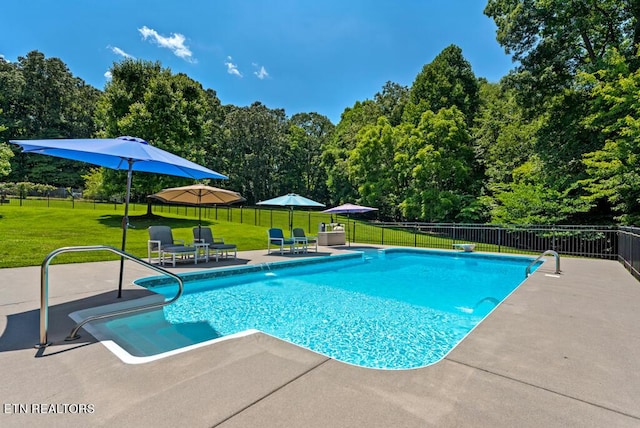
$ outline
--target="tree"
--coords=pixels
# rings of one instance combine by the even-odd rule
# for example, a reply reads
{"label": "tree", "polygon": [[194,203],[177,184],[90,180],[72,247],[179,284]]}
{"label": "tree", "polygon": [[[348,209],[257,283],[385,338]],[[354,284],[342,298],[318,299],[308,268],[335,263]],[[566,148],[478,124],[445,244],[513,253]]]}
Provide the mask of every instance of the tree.
{"label": "tree", "polygon": [[497,40],[519,65],[511,76],[513,84],[517,86],[522,96],[521,101],[526,102],[528,106],[536,109],[543,108],[548,97],[573,86],[575,78],[580,71],[596,71],[607,51],[614,47],[627,58],[635,58],[640,40],[640,4],[635,0],[600,0],[596,1],[574,0],[488,0],[484,13],[493,19],[497,26]]}
{"label": "tree", "polygon": [[349,179],[353,182],[358,184],[359,202],[363,204],[378,207],[382,216],[393,216],[398,202],[397,195],[399,191],[395,178],[394,157],[395,146],[394,129],[385,116],[379,118],[377,124],[363,127],[357,136],[356,146],[350,153],[348,160],[348,167]]}
{"label": "tree", "polygon": [[[19,57],[17,63],[9,63],[0,59],[0,109],[4,110],[1,124],[7,127],[5,135],[10,139],[67,138],[89,138],[95,129],[92,117],[99,91],[72,75],[65,64],[59,58],[45,58],[44,54],[34,50],[24,57]],[[12,161],[12,172],[7,179],[15,181],[45,182],[61,186],[77,186],[82,183],[81,174],[86,168],[86,164],[67,160],[36,155],[24,155],[20,153]],[[15,153],[19,153],[19,147],[12,147]]]}
{"label": "tree", "polygon": [[93,168],[86,174],[82,176],[85,181],[83,195],[83,197],[87,199],[102,200],[107,200],[109,195],[107,193],[104,184],[105,181],[103,176],[105,169],[101,168]]}
{"label": "tree", "polygon": [[327,179],[326,171],[320,167],[321,157],[323,148],[332,134],[335,127],[327,117],[314,113],[298,113],[289,119],[288,147],[286,155],[288,165],[283,178],[285,186],[291,191],[300,193],[312,199],[324,201],[328,199],[326,183]]}
{"label": "tree", "polygon": [[499,183],[493,186],[493,197],[490,202],[492,223],[501,224],[555,224],[564,223],[569,215],[584,209],[585,203],[579,198],[572,197],[548,186],[544,181],[543,172],[543,164],[536,155],[532,155],[528,161],[513,170],[511,182]]}
{"label": "tree", "polygon": [[640,100],[637,95],[640,91],[640,69],[631,70],[629,62],[615,50],[606,58],[609,66],[597,72],[582,75],[583,82],[590,87],[593,98],[591,105],[591,114],[586,116],[584,122],[589,130],[600,133],[605,139],[605,144],[599,149],[585,154],[583,160],[588,177],[581,181],[588,194],[585,199],[594,205],[600,200],[606,200],[612,207],[616,215],[616,219],[624,224],[637,224],[640,220],[640,171],[638,167],[640,160]]}
{"label": "tree", "polygon": [[[11,167],[10,160],[14,155],[9,146],[5,144],[0,142],[0,177],[8,175],[11,171]],[[7,129],[6,126],[0,125],[0,136]],[[2,111],[0,108],[0,119],[2,116]]]}
{"label": "tree", "polygon": [[474,123],[473,136],[477,160],[484,170],[485,178],[485,186],[490,187],[496,183],[507,183],[512,181],[512,173],[514,169],[525,163],[534,152],[537,131],[540,126],[540,120],[526,120],[522,107],[518,104],[513,90],[498,83],[483,82],[480,86],[480,107]]}
{"label": "tree", "polygon": [[10,160],[14,155],[12,151],[8,145],[0,143],[0,177],[9,175],[11,171],[11,165]]}
{"label": "tree", "polygon": [[283,109],[270,109],[257,101],[248,107],[229,107],[223,125],[223,138],[221,146],[221,151],[226,162],[227,174],[229,178],[229,187],[241,193],[250,204],[290,191],[282,183],[289,165],[285,156],[287,144],[287,120]]}
{"label": "tree", "polygon": [[579,76],[584,73],[596,76],[612,68],[607,59],[614,50],[626,61],[631,72],[638,68],[637,50],[640,39],[640,2],[633,0],[602,0],[596,1],[574,0],[565,1],[519,0],[489,0],[484,13],[493,18],[498,27],[497,38],[518,64],[505,81],[515,90],[520,104],[526,108],[528,118],[540,120],[540,126],[536,133],[535,146],[540,173],[533,176],[539,182],[531,183],[554,192],[541,192],[542,195],[550,195],[555,202],[557,194],[563,200],[556,202],[564,209],[558,210],[551,203],[548,208],[564,214],[563,222],[575,222],[581,219],[599,217],[610,210],[603,201],[613,202],[607,198],[592,198],[589,204],[579,203],[590,191],[593,196],[594,186],[588,189],[583,186],[588,175],[594,177],[593,164],[589,165],[590,153],[597,153],[605,145],[606,133],[585,122],[583,118],[599,109],[594,103],[590,87],[580,81]]}
{"label": "tree", "polygon": [[[405,197],[400,206],[406,218],[432,221],[455,221],[469,205],[474,203],[479,187],[474,181],[474,154],[464,114],[455,107],[443,109],[435,113],[427,111],[423,114],[419,124],[411,133],[408,138],[404,138],[400,146],[396,151],[406,155],[406,164],[411,167],[409,172],[410,184]],[[396,160],[400,156],[396,152]]]}
{"label": "tree", "polygon": [[[527,222],[527,213],[514,208],[507,214],[494,208],[505,205],[512,192],[517,193],[521,187],[511,185],[514,181],[514,171],[528,162],[535,153],[537,134],[542,122],[540,118],[528,120],[522,107],[518,104],[514,90],[501,83],[482,82],[480,86],[480,106],[472,130],[476,159],[484,175],[482,179],[484,188],[478,202],[482,208],[478,213],[480,218],[485,221],[504,222]],[[521,195],[514,195],[513,200],[522,202],[522,207],[526,208],[528,200]]]}
{"label": "tree", "polygon": [[436,112],[443,108],[449,108],[454,106],[465,115],[467,122],[471,123],[479,106],[478,83],[469,63],[462,55],[462,51],[458,46],[450,45],[437,55],[431,63],[425,65],[422,70],[416,77],[409,91],[409,104],[405,107],[404,116],[404,121],[417,125],[421,118],[422,113],[428,110]]}
{"label": "tree", "polygon": [[[128,59],[114,65],[111,70],[112,79],[107,85],[96,110],[96,121],[100,129],[98,134],[102,137],[117,137],[123,135],[137,136],[157,147],[202,165],[207,157],[207,148],[212,130],[211,116],[209,109],[212,104],[211,93],[205,92],[201,85],[183,74],[172,74],[169,69],[164,69],[157,63]],[[163,188],[186,184],[190,180],[156,174],[137,173],[132,186],[132,200],[145,200],[147,196]],[[112,194],[123,191],[126,181],[122,172],[107,170],[103,171],[104,189]]]}
{"label": "tree", "polygon": [[375,93],[374,100],[380,109],[380,114],[386,116],[391,126],[398,126],[402,121],[404,110],[409,98],[409,88],[390,81],[387,81],[383,87],[381,92]]}
{"label": "tree", "polygon": [[353,107],[345,109],[341,116],[341,120],[326,144],[323,151],[321,163],[327,174],[327,186],[330,196],[330,203],[335,205],[356,200],[358,196],[358,183],[352,181],[349,177],[347,162],[351,152],[357,145],[357,136],[361,129],[367,125],[375,125],[382,112],[380,105],[370,100],[356,102]]}

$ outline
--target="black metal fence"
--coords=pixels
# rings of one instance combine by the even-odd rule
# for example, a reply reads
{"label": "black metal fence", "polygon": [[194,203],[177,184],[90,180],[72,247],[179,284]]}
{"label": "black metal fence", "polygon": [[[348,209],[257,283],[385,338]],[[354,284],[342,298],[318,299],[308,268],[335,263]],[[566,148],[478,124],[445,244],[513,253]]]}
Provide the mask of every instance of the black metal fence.
{"label": "black metal fence", "polygon": [[[312,234],[316,232],[320,223],[345,223],[349,241],[363,244],[405,246],[448,249],[457,243],[474,243],[477,251],[529,254],[538,254],[551,249],[562,255],[617,260],[621,262],[636,278],[640,279],[640,228],[625,226],[553,225],[496,225],[440,223],[363,221],[361,216],[356,217],[359,221],[343,216],[333,216],[304,208],[292,210],[267,207],[220,206],[203,208],[201,214],[203,218],[248,224],[264,227],[281,227],[288,230],[290,217],[294,227],[302,227]],[[154,204],[153,211],[157,213],[173,213],[186,216],[197,216],[197,207]],[[99,204],[89,201],[72,201],[56,201],[56,205],[83,207],[121,209],[120,204]],[[50,201],[24,200],[25,204],[43,206],[54,206]],[[132,211],[146,211],[146,204],[132,204]]]}
{"label": "black metal fence", "polygon": [[467,224],[401,223],[369,223],[365,226],[360,224],[350,232],[353,241],[375,244],[443,248],[451,248],[453,244],[465,242],[476,244],[476,249],[482,251],[521,253],[539,253],[550,249],[565,255],[610,259],[616,259],[618,255],[618,226],[557,226],[535,225],[510,226]]}
{"label": "black metal fence", "polygon": [[635,277],[640,280],[640,228],[636,227],[626,227],[622,226],[618,228],[619,236],[618,259],[631,273]]}
{"label": "black metal fence", "polygon": [[350,232],[351,240],[360,243],[452,249],[452,244],[461,243],[474,243],[478,251],[530,254],[538,254],[548,250],[553,250],[562,255],[617,260],[625,266],[633,276],[640,280],[640,228],[623,226],[553,225],[537,225],[507,226],[467,224],[397,223],[372,223],[352,225]]}

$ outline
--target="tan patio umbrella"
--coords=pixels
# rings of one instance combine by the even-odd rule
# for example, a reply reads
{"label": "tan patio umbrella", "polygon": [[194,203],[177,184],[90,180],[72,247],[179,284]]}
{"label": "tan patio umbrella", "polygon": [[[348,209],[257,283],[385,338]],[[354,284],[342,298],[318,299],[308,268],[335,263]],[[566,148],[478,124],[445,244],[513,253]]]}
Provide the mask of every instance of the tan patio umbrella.
{"label": "tan patio umbrella", "polygon": [[247,200],[237,192],[233,191],[209,186],[202,184],[196,184],[194,185],[164,189],[150,196],[151,197],[170,204],[190,205],[199,207],[199,227],[201,227],[201,210],[202,206],[219,205],[226,205]]}

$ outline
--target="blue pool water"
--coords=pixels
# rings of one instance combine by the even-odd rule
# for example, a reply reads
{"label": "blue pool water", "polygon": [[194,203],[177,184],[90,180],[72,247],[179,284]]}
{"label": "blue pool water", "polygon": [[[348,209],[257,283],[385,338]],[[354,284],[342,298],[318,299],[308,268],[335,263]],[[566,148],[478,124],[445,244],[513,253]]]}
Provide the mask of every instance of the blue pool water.
{"label": "blue pool water", "polygon": [[[532,259],[525,257],[486,256],[475,253],[456,253],[414,250],[366,252],[363,256],[349,258],[331,257],[321,262],[277,269],[275,265],[262,267],[260,271],[186,281],[184,295],[175,303],[157,311],[107,321],[104,325],[122,337],[114,340],[134,356],[158,353],[252,329],[258,330],[347,363],[373,368],[388,369],[406,369],[424,366],[440,360],[457,344],[490,312],[524,280],[525,269]],[[150,287],[153,291],[170,296],[175,295],[176,285]]]}

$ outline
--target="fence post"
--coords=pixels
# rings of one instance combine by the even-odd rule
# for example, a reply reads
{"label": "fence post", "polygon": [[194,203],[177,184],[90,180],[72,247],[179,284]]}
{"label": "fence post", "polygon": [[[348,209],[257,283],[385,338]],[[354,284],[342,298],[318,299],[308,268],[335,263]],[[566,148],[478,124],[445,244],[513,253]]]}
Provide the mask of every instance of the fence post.
{"label": "fence post", "polygon": [[418,229],[417,225],[414,224],[414,247],[417,247],[417,233]]}
{"label": "fence post", "polygon": [[240,223],[243,224],[243,206],[241,206],[240,209]]}
{"label": "fence post", "polygon": [[[354,219],[353,223],[354,223],[353,227],[353,231],[352,238],[350,242],[356,242],[356,223]],[[347,221],[350,221],[348,217]]]}
{"label": "fence post", "polygon": [[381,234],[381,245],[384,245],[384,232],[385,228],[383,224],[381,228],[382,229]]}

